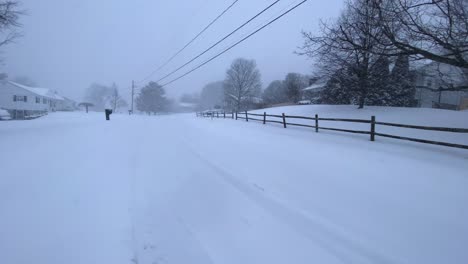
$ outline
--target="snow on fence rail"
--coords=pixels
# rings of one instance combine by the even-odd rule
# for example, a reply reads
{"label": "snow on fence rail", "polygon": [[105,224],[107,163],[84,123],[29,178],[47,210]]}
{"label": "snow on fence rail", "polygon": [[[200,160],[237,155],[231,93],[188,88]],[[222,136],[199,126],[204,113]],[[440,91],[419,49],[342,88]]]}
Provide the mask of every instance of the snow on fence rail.
{"label": "snow on fence rail", "polygon": [[[370,140],[374,142],[376,136],[421,143],[444,146],[463,149],[468,149],[468,145],[428,140],[376,132],[376,125],[422,130],[457,133],[468,133],[468,129],[464,128],[458,128],[436,127],[403,124],[384,122],[377,122],[375,116],[372,116],[370,120],[362,119],[329,118],[320,118],[316,113],[315,117],[296,116],[281,114],[283,115],[274,115],[265,113],[259,114],[246,112],[233,112],[229,113],[223,112],[197,112],[195,116],[200,117],[223,118],[239,119],[249,121],[249,120],[262,122],[263,124],[270,123],[275,123],[282,124],[285,129],[288,126],[294,126],[314,128],[317,133],[321,130],[336,131],[341,132],[370,135]],[[370,124],[370,128],[368,131],[362,130],[344,129],[319,126],[319,121],[346,122],[368,124]],[[288,119],[315,121],[315,125],[302,124],[298,123],[287,122]],[[272,120],[271,118],[277,118],[276,120]]]}

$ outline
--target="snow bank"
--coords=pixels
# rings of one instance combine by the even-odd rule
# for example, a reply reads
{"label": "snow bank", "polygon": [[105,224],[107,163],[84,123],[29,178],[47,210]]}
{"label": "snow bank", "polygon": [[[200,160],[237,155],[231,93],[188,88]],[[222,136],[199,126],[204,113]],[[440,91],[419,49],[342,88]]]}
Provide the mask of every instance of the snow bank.
{"label": "snow bank", "polygon": [[[257,110],[251,112],[263,114],[263,113],[279,115],[283,113],[287,115],[293,115],[313,117],[317,114],[323,118],[350,118],[370,120],[371,116],[376,116],[376,121],[413,125],[443,127],[462,128],[468,128],[468,112],[464,111],[457,111],[423,108],[376,107],[367,107],[358,110],[356,106],[348,105],[340,105],[336,106],[330,105],[306,105],[304,106],[289,106]],[[468,145],[468,134],[427,131],[411,129],[390,127],[377,125],[376,132],[439,141]],[[348,129],[370,131],[370,125],[366,124],[339,122],[320,121],[319,126]],[[315,121],[293,120],[296,123],[315,125]],[[378,140],[389,141],[396,141],[392,139],[377,138]],[[332,132],[322,131],[325,133],[343,134],[340,132]]]}

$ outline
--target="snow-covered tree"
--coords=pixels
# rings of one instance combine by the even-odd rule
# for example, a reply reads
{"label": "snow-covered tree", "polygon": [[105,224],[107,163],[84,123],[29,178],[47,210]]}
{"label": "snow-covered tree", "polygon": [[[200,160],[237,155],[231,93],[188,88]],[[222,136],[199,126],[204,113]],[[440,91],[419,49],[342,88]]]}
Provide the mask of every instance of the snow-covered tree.
{"label": "snow-covered tree", "polygon": [[399,55],[392,70],[391,75],[390,88],[393,94],[392,97],[392,101],[391,106],[412,107],[416,105],[415,97],[415,93],[414,76],[410,70],[409,63],[409,57],[406,55]]}
{"label": "snow-covered tree", "polygon": [[301,98],[301,94],[303,87],[304,89],[307,85],[306,79],[303,75],[296,73],[288,73],[285,78],[284,83],[289,101],[294,103],[298,102]]}
{"label": "snow-covered tree", "polygon": [[165,91],[162,86],[154,82],[149,82],[146,86],[142,88],[140,93],[136,99],[136,106],[139,111],[144,112],[148,114],[155,114],[159,112],[167,111],[169,106],[169,102],[165,95]]}
{"label": "snow-covered tree", "polygon": [[94,83],[95,84],[91,84],[89,88],[85,91],[84,101],[87,102],[92,103],[93,105],[90,109],[94,111],[102,111],[106,108],[106,104],[108,104],[108,99],[112,92],[111,88],[105,85]]}
{"label": "snow-covered tree", "polygon": [[0,3],[0,46],[6,45],[14,41],[14,40],[21,35],[15,31],[15,28],[19,27],[20,23],[18,22],[19,18],[24,12],[19,10],[20,2],[13,0],[1,0]]}
{"label": "snow-covered tree", "polygon": [[385,48],[380,45],[381,39],[385,38],[381,28],[379,28],[378,11],[375,7],[372,0],[348,0],[345,4],[345,8],[339,19],[331,23],[326,23],[322,24],[320,35],[304,32],[305,43],[301,53],[309,56],[317,60],[317,64],[329,77],[341,69],[345,69],[342,73],[349,74],[350,77],[357,77],[357,84],[354,88],[353,94],[360,108],[363,108],[369,95],[373,94],[371,90],[370,81],[370,74],[375,63],[380,56],[376,54],[384,52]]}
{"label": "snow-covered tree", "polygon": [[327,104],[348,104],[352,103],[354,97],[354,93],[356,85],[356,78],[353,78],[352,73],[346,71],[348,70],[344,68],[335,72],[330,78],[321,94],[321,99],[322,103]]}
{"label": "snow-covered tree", "polygon": [[120,96],[118,88],[116,84],[114,82],[112,86],[110,89],[110,94],[108,97],[108,101],[114,112],[118,109],[121,108],[128,106],[127,102]]}
{"label": "snow-covered tree", "polygon": [[262,96],[263,102],[267,105],[271,105],[276,104],[283,103],[288,101],[288,98],[286,88],[283,81],[277,80],[271,82],[268,86],[263,92]]}
{"label": "snow-covered tree", "polygon": [[237,58],[231,65],[227,71],[225,80],[224,81],[224,98],[226,107],[238,111],[245,109],[260,95],[261,89],[261,77],[260,72],[257,68],[255,60],[249,60],[242,58]]}
{"label": "snow-covered tree", "polygon": [[380,56],[376,61],[373,66],[370,70],[369,77],[369,89],[368,94],[366,100],[366,105],[388,106],[392,104],[392,99],[393,93],[392,84],[390,84],[390,63],[388,57],[384,56]]}
{"label": "snow-covered tree", "polygon": [[224,85],[223,81],[219,81],[217,82],[213,82],[208,84],[204,86],[200,94],[199,109],[204,110],[212,109],[216,107],[222,108],[221,107],[223,106],[224,96]]}

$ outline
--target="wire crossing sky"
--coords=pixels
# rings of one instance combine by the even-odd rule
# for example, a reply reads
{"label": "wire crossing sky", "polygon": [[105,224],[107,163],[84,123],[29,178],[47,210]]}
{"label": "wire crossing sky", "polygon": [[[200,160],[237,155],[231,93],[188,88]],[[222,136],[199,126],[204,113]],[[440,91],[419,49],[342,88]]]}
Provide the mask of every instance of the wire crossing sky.
{"label": "wire crossing sky", "polygon": [[163,87],[173,83],[188,75],[198,69],[204,66],[222,55],[233,48],[251,37],[281,18],[308,1],[309,0],[303,0],[303,1],[299,3],[285,12],[280,15],[261,27],[242,39],[216,55],[208,60],[199,65],[191,70],[173,80],[166,83],[162,85]]}
{"label": "wire crossing sky", "polygon": [[162,81],[180,70],[197,59],[211,50],[215,47],[247,25],[261,15],[278,3],[281,0],[277,0],[271,4],[258,13],[231,32],[215,43],[201,53],[194,57],[190,60],[184,64],[168,74],[157,80],[158,83]]}
{"label": "wire crossing sky", "polygon": [[234,6],[239,0],[236,0],[230,5],[220,14],[212,21],[201,31],[193,38],[179,50],[173,55],[165,62],[150,74],[139,82],[140,83],[146,81],[163,68],[182,52],[191,44],[197,39],[207,30],[217,21]]}

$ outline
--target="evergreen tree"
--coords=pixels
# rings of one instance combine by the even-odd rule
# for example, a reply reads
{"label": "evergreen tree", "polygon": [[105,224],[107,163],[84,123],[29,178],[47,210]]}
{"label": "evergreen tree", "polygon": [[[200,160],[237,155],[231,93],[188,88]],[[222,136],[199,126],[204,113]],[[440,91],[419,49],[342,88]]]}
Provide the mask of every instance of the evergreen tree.
{"label": "evergreen tree", "polygon": [[154,82],[151,82],[144,87],[143,87],[139,95],[136,100],[136,106],[138,110],[144,112],[148,114],[152,113],[155,114],[159,112],[166,111],[169,105],[169,102],[165,96],[165,91],[162,86]]}
{"label": "evergreen tree", "polygon": [[409,59],[407,55],[399,55],[396,61],[393,70],[392,68],[391,79],[392,89],[394,93],[392,100],[392,106],[410,107],[414,107],[416,105],[414,79],[413,75],[410,71],[409,66]]}
{"label": "evergreen tree", "polygon": [[380,56],[375,62],[370,72],[369,79],[369,89],[368,94],[366,100],[366,104],[369,105],[387,106],[392,105],[393,97],[393,90],[390,84],[390,69],[389,71],[390,63],[388,57],[384,56]]}
{"label": "evergreen tree", "polygon": [[350,72],[346,71],[346,69],[341,69],[333,74],[327,83],[324,89],[321,94],[322,103],[327,104],[350,104],[353,100],[356,83]]}

